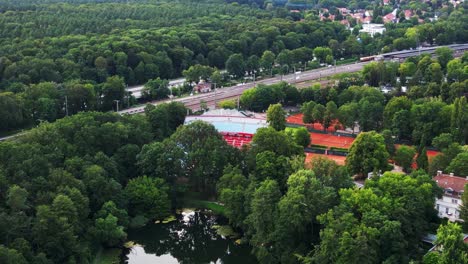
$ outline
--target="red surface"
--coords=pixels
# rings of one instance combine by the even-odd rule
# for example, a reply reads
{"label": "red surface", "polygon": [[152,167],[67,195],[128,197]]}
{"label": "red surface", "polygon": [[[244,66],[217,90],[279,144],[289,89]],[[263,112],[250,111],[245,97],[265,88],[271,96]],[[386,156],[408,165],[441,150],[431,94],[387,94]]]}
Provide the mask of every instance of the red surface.
{"label": "red surface", "polygon": [[311,132],[310,134],[311,138],[311,144],[328,146],[329,147],[350,148],[354,140],[355,139],[351,137],[339,136],[328,134],[315,133]]}
{"label": "red surface", "polygon": [[334,161],[338,164],[341,165],[345,165],[345,163],[346,157],[342,156],[330,155],[321,154],[311,153],[306,153],[306,164],[310,162],[310,160],[314,157],[321,156],[329,159]]}
{"label": "red surface", "polygon": [[[440,153],[440,152],[433,150],[427,150],[428,161],[431,162],[432,159]],[[416,161],[417,157],[417,153],[414,158],[414,160],[411,166],[413,170],[418,168],[417,165]],[[396,149],[397,149],[402,146],[401,144],[397,144],[395,145]],[[408,146],[407,144],[406,146]]]}
{"label": "red surface", "polygon": [[[302,120],[303,116],[302,112],[298,114],[292,115],[286,118],[287,123],[296,124],[302,125],[308,127],[318,130],[324,130],[323,126],[319,123],[309,124],[304,124]],[[334,121],[333,121],[329,128],[326,130],[329,132],[335,132],[335,125],[340,123],[336,120]]]}
{"label": "red surface", "polygon": [[222,135],[224,139],[229,145],[239,148],[241,148],[243,145],[248,144],[252,141],[253,135],[254,134],[242,133],[235,133],[221,132]]}

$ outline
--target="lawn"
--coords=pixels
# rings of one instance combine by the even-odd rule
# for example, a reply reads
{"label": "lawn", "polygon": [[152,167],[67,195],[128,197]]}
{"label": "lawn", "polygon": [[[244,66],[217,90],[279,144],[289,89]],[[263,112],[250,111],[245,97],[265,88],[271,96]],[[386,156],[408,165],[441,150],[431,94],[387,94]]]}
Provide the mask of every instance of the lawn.
{"label": "lawn", "polygon": [[182,203],[184,207],[188,208],[207,209],[212,211],[216,214],[223,215],[225,215],[225,210],[224,206],[215,201],[212,201],[205,198],[199,193],[195,192],[188,192],[184,197]]}
{"label": "lawn", "polygon": [[109,248],[105,249],[101,248],[96,255],[94,261],[91,263],[96,264],[118,264],[120,263],[120,259],[121,249],[117,248]]}

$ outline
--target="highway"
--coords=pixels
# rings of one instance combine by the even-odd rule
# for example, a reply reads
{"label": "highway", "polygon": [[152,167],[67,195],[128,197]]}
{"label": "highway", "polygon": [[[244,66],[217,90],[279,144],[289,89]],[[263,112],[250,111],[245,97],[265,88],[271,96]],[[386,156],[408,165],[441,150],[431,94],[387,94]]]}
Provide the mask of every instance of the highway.
{"label": "highway", "polygon": [[[300,82],[322,78],[341,73],[346,73],[360,71],[364,65],[371,62],[358,62],[360,63],[350,64],[340,66],[317,69],[298,73],[281,76],[277,76],[261,80],[254,83],[252,82],[224,88],[208,93],[198,94],[188,97],[150,102],[148,102],[155,105],[157,104],[170,102],[172,101],[184,103],[185,106],[193,110],[200,110],[200,101],[202,100],[206,102],[208,107],[212,109],[214,108],[216,102],[223,100],[237,98],[247,89],[253,88],[257,84],[264,84],[269,85],[284,81],[290,83]],[[119,111],[120,114],[135,114],[144,112],[145,106],[140,106]]]}

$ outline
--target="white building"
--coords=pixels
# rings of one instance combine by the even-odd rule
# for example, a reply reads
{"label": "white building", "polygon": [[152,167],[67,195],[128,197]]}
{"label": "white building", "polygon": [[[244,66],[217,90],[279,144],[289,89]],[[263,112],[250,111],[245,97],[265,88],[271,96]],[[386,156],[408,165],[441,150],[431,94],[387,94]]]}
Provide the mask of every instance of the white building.
{"label": "white building", "polygon": [[461,177],[454,176],[453,173],[449,174],[443,174],[442,171],[438,171],[436,176],[433,179],[444,191],[442,198],[436,200],[436,208],[438,212],[438,216],[441,218],[448,218],[451,222],[458,221],[462,221],[460,218],[460,207],[462,204],[461,198],[463,194],[465,185],[468,184],[468,177],[465,178]]}
{"label": "white building", "polygon": [[367,24],[362,24],[363,30],[362,28],[359,32],[363,33],[367,33],[372,37],[376,34],[378,33],[381,34],[386,30],[384,24],[366,23]]}

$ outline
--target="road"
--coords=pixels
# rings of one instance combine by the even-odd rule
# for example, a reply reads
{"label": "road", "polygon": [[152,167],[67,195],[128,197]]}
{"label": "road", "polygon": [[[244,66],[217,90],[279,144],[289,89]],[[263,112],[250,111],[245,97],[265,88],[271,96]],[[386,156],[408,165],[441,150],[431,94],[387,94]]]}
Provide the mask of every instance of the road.
{"label": "road", "polygon": [[[341,73],[347,73],[360,71],[364,65],[371,62],[358,62],[360,63],[350,64],[339,66],[319,69],[302,72],[295,74],[291,74],[283,76],[278,76],[261,80],[254,83],[252,82],[224,88],[218,89],[214,92],[194,95],[189,97],[150,102],[150,103],[155,105],[157,104],[170,102],[172,101],[184,103],[185,106],[193,110],[200,110],[200,103],[202,100],[206,102],[209,108],[213,109],[216,103],[222,100],[237,98],[246,90],[252,88],[257,84],[264,84],[269,85],[284,81],[291,83],[301,82],[311,80],[313,80],[326,77]],[[140,106],[119,111],[120,114],[135,114],[144,112],[144,106]]]}
{"label": "road", "polygon": [[[293,83],[314,80],[340,73],[344,73],[355,72],[361,70],[365,64],[370,63],[368,62],[362,62],[334,67],[307,71],[297,74],[290,74],[283,77],[279,76],[255,82],[269,85],[280,82],[281,80]],[[194,95],[190,97],[174,99],[173,101],[182,102],[189,108],[193,110],[200,110],[200,101],[204,100],[210,109],[215,107],[217,101],[236,98],[241,95],[244,90],[254,87],[254,82],[241,85],[223,88],[210,93]],[[381,54],[381,55],[385,60],[396,59],[403,60],[409,57],[417,56],[424,53],[433,54],[437,48],[443,46],[433,46],[435,47],[430,47],[412,50],[406,50]],[[468,44],[453,44],[445,46],[453,49],[455,57],[461,55],[466,50],[468,49]],[[144,112],[144,106],[141,106],[119,111],[120,114],[135,114]],[[141,97],[141,91],[143,86],[129,87],[126,91],[131,91],[136,98]],[[170,81],[170,85],[175,86],[181,84],[186,80],[182,78]],[[168,100],[149,102],[155,105],[159,103],[169,102],[172,100],[168,99]]]}

